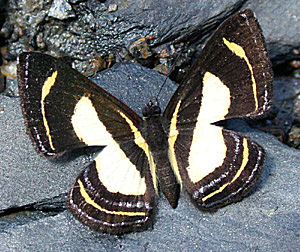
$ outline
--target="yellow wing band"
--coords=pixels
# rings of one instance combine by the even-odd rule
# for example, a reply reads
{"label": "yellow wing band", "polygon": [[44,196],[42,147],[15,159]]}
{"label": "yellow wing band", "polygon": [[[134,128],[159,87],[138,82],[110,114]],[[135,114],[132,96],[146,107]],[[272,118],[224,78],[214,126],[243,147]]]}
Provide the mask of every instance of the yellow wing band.
{"label": "yellow wing band", "polygon": [[134,216],[146,216],[146,213],[144,212],[128,212],[116,211],[112,211],[105,209],[100,206],[90,198],[90,197],[86,191],[83,185],[83,184],[79,178],[77,181],[79,185],[80,189],[81,196],[85,199],[85,202],[91,205],[97,209],[108,214],[117,215]]}
{"label": "yellow wing band", "polygon": [[242,59],[244,59],[250,71],[251,75],[252,82],[253,94],[255,102],[255,111],[259,110],[258,109],[257,89],[257,85],[254,77],[252,65],[251,65],[247,56],[243,48],[237,44],[233,42],[229,42],[226,38],[223,38],[223,41],[226,46],[235,54]]}
{"label": "yellow wing band", "polygon": [[202,200],[203,202],[215,195],[223,191],[226,187],[234,182],[241,174],[247,164],[249,160],[249,150],[247,140],[245,137],[243,140],[243,160],[241,166],[234,177],[231,181],[227,183],[222,186],[217,190],[213,192],[205,197],[202,198]]}
{"label": "yellow wing band", "polygon": [[173,170],[177,179],[181,186],[182,186],[181,176],[180,175],[178,165],[175,154],[175,148],[174,146],[178,136],[179,132],[177,128],[177,119],[179,108],[180,108],[181,100],[179,100],[177,104],[174,112],[172,117],[170,126],[168,142],[169,144],[169,159]]}
{"label": "yellow wing band", "polygon": [[41,110],[43,118],[43,122],[46,130],[46,134],[49,140],[49,144],[52,150],[55,150],[50,133],[50,131],[49,127],[45,113],[45,99],[50,92],[50,91],[54,84],[57,77],[57,71],[56,71],[51,75],[53,76],[48,77],[44,83],[42,90],[41,103]]}

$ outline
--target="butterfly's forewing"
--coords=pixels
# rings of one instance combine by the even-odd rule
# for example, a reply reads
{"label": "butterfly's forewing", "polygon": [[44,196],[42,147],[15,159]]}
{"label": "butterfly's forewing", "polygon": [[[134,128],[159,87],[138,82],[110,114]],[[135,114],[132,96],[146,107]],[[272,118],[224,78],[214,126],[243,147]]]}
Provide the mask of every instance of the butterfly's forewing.
{"label": "butterfly's forewing", "polygon": [[169,154],[173,169],[181,183],[201,208],[215,208],[239,199],[247,193],[259,178],[264,160],[264,152],[262,148],[252,141],[235,133],[211,124],[227,118],[260,116],[268,111],[271,105],[272,91],[272,75],[270,63],[268,59],[261,30],[251,10],[246,10],[238,13],[223,22],[205,46],[184,82],[178,89],[168,105],[164,115],[170,119],[169,142]]}
{"label": "butterfly's forewing", "polygon": [[[97,122],[99,116],[101,116],[101,120],[113,135],[118,138],[126,137],[126,132],[119,129],[127,125],[118,111],[128,111],[131,120],[134,124],[138,124],[141,119],[131,110],[126,106],[63,62],[59,59],[40,53],[23,53],[19,55],[18,74],[18,79],[20,96],[23,113],[28,130],[38,151],[46,156],[55,156],[60,155],[67,151],[85,146],[106,145],[106,141],[101,134],[96,136],[91,134],[89,140],[82,141],[78,136],[79,132],[74,132],[74,123],[81,123],[82,128],[92,126]],[[101,115],[94,112],[95,116],[93,122],[88,122],[90,114],[84,112],[89,112],[89,105],[94,109],[95,103],[101,110]],[[87,115],[81,115],[77,121],[74,116],[76,109],[80,106],[82,113]],[[87,130],[81,132],[89,132],[88,127]],[[84,110],[86,106],[87,111]]]}
{"label": "butterfly's forewing", "polygon": [[151,224],[153,217],[153,209],[155,202],[155,190],[156,184],[155,179],[150,172],[155,170],[149,149],[138,129],[141,120],[132,110],[60,60],[44,54],[36,53],[22,53],[19,57],[18,74],[21,103],[28,131],[38,151],[46,156],[56,156],[72,149],[87,146],[106,146],[97,156],[94,161],[77,178],[69,196],[69,206],[74,215],[89,226],[102,231],[112,233],[121,233],[142,230]]}

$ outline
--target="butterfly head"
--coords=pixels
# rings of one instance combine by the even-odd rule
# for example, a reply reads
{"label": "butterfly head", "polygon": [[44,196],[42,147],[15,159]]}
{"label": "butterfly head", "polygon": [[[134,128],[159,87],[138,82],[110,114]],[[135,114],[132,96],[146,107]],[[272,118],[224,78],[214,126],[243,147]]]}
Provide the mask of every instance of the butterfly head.
{"label": "butterfly head", "polygon": [[147,118],[155,116],[160,116],[161,114],[161,109],[159,105],[157,100],[155,99],[151,99],[143,109],[142,112],[144,118]]}

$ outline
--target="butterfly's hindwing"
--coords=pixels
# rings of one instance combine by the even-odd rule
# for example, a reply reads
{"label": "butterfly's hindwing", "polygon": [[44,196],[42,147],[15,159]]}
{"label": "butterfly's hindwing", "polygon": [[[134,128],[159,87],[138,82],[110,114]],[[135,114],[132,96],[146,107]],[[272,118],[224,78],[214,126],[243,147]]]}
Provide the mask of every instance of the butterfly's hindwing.
{"label": "butterfly's hindwing", "polygon": [[[150,174],[144,174],[144,177],[136,171],[135,172],[129,167],[125,167],[121,160],[114,160],[107,157],[113,165],[108,166],[104,157],[110,154],[105,152],[100,154],[92,164],[91,164],[77,177],[76,181],[69,194],[69,208],[76,218],[91,227],[99,231],[107,232],[113,234],[120,234],[135,231],[139,231],[147,229],[152,224],[154,216],[155,196]],[[132,153],[137,156],[138,161],[136,165],[141,168],[146,172],[150,170],[146,156],[140,151],[139,153]]]}
{"label": "butterfly's hindwing", "polygon": [[182,134],[178,136],[178,143],[175,144],[175,155],[177,158],[180,175],[183,185],[192,198],[200,208],[210,209],[220,207],[231,202],[237,201],[247,194],[251,188],[255,185],[260,176],[262,170],[265,157],[264,151],[259,145],[235,132],[223,129],[219,127],[211,125],[207,125],[207,127],[203,127],[202,132],[196,132],[198,139],[193,141],[191,146],[188,150],[183,148],[180,142],[189,142],[191,137],[196,131],[186,131],[184,135]]}
{"label": "butterfly's hindwing", "polygon": [[155,195],[156,181],[154,173],[150,173],[155,171],[155,165],[152,161],[151,154],[145,141],[134,123],[126,112],[112,106],[109,111],[102,113],[102,106],[101,101],[93,103],[89,98],[83,97],[75,107],[75,111],[72,117],[72,123],[77,136],[88,145],[107,145],[98,155],[93,163],[83,171],[76,180],[75,184],[71,190],[69,197],[70,207],[75,216],[82,221],[95,229],[115,234],[125,233],[131,231],[137,231],[146,229],[152,223],[153,217],[153,208],[155,204]]}
{"label": "butterfly's hindwing", "polygon": [[[173,169],[179,180],[199,206],[203,208],[215,208],[240,199],[251,189],[260,176],[264,158],[263,149],[257,144],[233,132],[225,130],[212,124],[221,120],[237,117],[252,117],[264,115],[270,109],[272,94],[272,73],[260,28],[251,10],[245,10],[226,20],[209,40],[191,69],[184,82],[178,89],[170,101],[164,114],[170,120],[169,133],[169,155]],[[249,159],[244,158],[248,152]]]}

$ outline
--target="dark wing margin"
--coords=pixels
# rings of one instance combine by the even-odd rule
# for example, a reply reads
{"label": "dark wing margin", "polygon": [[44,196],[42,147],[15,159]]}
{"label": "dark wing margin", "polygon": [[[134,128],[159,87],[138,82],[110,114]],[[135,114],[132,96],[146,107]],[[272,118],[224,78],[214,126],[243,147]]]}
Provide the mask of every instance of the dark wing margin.
{"label": "dark wing margin", "polygon": [[137,125],[141,120],[132,110],[72,68],[60,60],[49,55],[38,53],[31,52],[20,54],[18,60],[18,80],[21,104],[28,132],[32,139],[38,152],[48,157],[54,157],[73,149],[96,144],[92,143],[88,144],[79,139],[75,132],[72,123],[72,117],[76,104],[84,97],[88,97],[93,104],[97,104],[101,109],[102,121],[112,134],[117,138],[122,138],[123,131],[121,129],[127,125],[124,118],[120,120],[119,110],[130,115],[130,119]]}
{"label": "dark wing margin", "polygon": [[21,104],[28,131],[35,145],[38,152],[48,157],[55,157],[73,149],[88,146],[105,146],[103,150],[98,154],[93,163],[83,170],[77,178],[68,198],[69,209],[82,222],[97,230],[113,234],[120,234],[128,232],[143,230],[151,226],[153,219],[153,210],[155,206],[157,188],[155,174],[155,166],[148,146],[138,129],[141,119],[128,107],[60,60],[48,55],[37,53],[23,53],[19,55],[18,76]]}
{"label": "dark wing margin", "polygon": [[185,79],[173,96],[164,113],[170,122],[169,131],[169,157],[174,171],[178,179],[191,196],[193,200],[200,208],[213,209],[239,200],[247,194],[257,184],[262,170],[265,157],[264,150],[256,143],[234,132],[223,129],[211,123],[230,118],[243,117],[261,117],[270,109],[272,101],[272,72],[260,27],[251,10],[244,10],[234,15],[223,22],[207,43]]}

